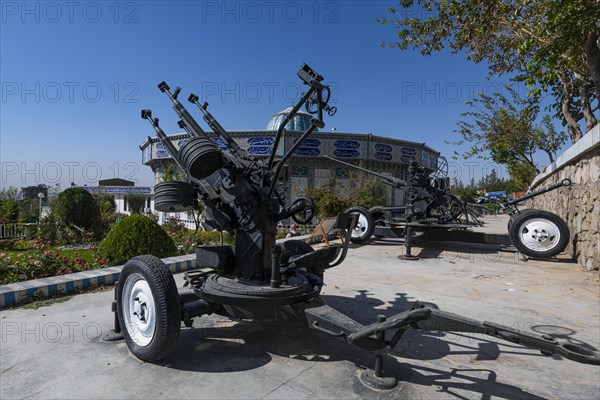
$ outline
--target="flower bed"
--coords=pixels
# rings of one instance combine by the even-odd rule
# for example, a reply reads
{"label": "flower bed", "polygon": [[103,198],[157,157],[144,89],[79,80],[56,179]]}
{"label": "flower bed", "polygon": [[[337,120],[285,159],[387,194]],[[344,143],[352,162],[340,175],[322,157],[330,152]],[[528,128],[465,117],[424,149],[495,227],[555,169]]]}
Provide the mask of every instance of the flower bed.
{"label": "flower bed", "polygon": [[35,241],[21,241],[17,249],[0,251],[0,284],[6,284],[40,278],[67,274],[77,272],[101,268],[108,266],[106,260],[101,258],[96,252],[96,247],[90,243],[85,249],[69,250],[59,250],[45,242]]}
{"label": "flower bed", "polygon": [[[45,242],[38,240],[14,240],[0,242],[0,285],[78,272],[103,268],[109,266],[106,259],[101,258],[97,251],[97,246],[92,243],[86,244],[84,248],[64,249],[51,245],[49,241]],[[228,245],[234,245],[235,237],[227,233],[200,231],[196,232],[186,229],[184,225],[174,221],[170,221],[162,226],[176,243],[177,255],[194,254],[197,246],[217,245],[222,243]],[[285,237],[285,233],[279,233],[277,238]],[[88,234],[83,240],[93,240]]]}

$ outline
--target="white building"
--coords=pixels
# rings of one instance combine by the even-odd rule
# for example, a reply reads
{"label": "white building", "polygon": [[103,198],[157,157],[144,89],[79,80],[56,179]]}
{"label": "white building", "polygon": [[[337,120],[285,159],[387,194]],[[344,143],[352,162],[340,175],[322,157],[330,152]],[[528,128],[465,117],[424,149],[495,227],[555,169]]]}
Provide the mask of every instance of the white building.
{"label": "white building", "polygon": [[82,188],[93,194],[98,194],[100,193],[108,195],[115,201],[115,213],[130,215],[131,211],[128,204],[127,197],[132,194],[140,194],[146,196],[146,202],[143,208],[144,213],[149,214],[154,212],[154,197],[153,188],[151,187],[142,186],[136,187],[133,182],[126,180],[117,178],[115,179],[100,180],[98,186],[82,186]]}

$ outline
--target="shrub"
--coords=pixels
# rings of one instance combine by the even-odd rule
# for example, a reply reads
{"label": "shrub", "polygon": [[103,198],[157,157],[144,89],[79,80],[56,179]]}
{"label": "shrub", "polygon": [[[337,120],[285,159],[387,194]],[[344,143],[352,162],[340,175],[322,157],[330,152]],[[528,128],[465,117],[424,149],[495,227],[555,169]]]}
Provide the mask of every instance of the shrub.
{"label": "shrub", "polygon": [[12,250],[15,248],[17,240],[13,239],[6,239],[4,240],[0,240],[0,250]]}
{"label": "shrub", "polygon": [[198,244],[194,232],[187,229],[184,224],[172,218],[162,224],[162,227],[165,231],[174,241],[177,251],[177,255],[191,254],[195,252],[195,248]]}
{"label": "shrub", "polygon": [[53,214],[49,214],[43,217],[38,227],[37,236],[43,243],[58,244],[67,244],[76,243],[78,240],[78,236]]}
{"label": "shrub", "polygon": [[174,219],[170,219],[161,226],[174,241],[177,249],[177,255],[194,254],[197,246],[220,245],[222,236],[224,245],[233,245],[235,242],[235,236],[226,232],[212,231],[196,231],[186,228],[184,224]]}
{"label": "shrub", "polygon": [[116,205],[115,201],[112,196],[101,192],[94,195],[96,201],[99,207],[99,222],[95,231],[97,238],[102,238],[109,231],[111,226],[116,220],[118,216],[116,212]]}
{"label": "shrub", "polygon": [[154,221],[151,218],[139,215],[132,215],[124,218],[112,228],[101,243],[99,249],[99,254],[104,258],[108,259],[114,264],[122,264],[132,257],[143,254],[150,254],[160,258],[174,256],[177,251],[173,239]]}
{"label": "shrub", "polygon": [[224,245],[235,245],[235,235],[227,232],[211,231],[198,231],[195,235],[198,241],[198,245],[204,246],[215,245],[221,245],[221,238]]}
{"label": "shrub", "polygon": [[69,188],[60,193],[53,205],[52,211],[55,213],[59,221],[68,226],[72,224],[89,231],[97,231],[100,218],[100,209],[94,197],[86,190],[82,188]]}

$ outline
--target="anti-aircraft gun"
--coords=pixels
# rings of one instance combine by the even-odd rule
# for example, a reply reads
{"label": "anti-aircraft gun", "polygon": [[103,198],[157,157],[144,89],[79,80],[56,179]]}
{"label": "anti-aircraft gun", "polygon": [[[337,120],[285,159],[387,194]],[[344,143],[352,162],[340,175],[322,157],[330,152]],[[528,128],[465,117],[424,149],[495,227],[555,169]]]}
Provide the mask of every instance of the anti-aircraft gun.
{"label": "anti-aircraft gun", "polygon": [[378,228],[382,237],[383,230],[397,227],[403,227],[412,223],[441,225],[454,222],[465,212],[464,204],[449,191],[449,179],[447,175],[447,161],[441,156],[438,160],[438,168],[434,171],[429,171],[414,160],[409,163],[407,180],[384,175],[371,170],[330,157],[324,156],[332,161],[377,177],[385,184],[396,189],[402,189],[404,194],[404,206],[375,206],[368,210],[362,207],[353,207],[347,210],[358,215],[358,221],[352,234],[352,242],[361,243],[368,241]]}
{"label": "anti-aircraft gun", "polygon": [[[316,250],[302,241],[290,240],[279,244],[275,242],[276,223],[290,216],[303,223],[309,218],[310,201],[300,198],[288,207],[279,184],[279,176],[290,156],[317,127],[322,128],[324,112],[333,117],[337,109],[328,105],[330,91],[322,76],[305,64],[297,72],[307,90],[284,118],[275,136],[271,154],[267,161],[252,157],[240,148],[207,110],[208,103],[200,104],[196,95],[191,94],[188,100],[199,108],[213,133],[204,132],[178,99],[181,89],[177,88],[171,93],[169,86],[163,82],[158,87],[169,97],[180,120],[178,124],[190,134],[190,140],[177,149],[169,140],[150,110],[142,110],[142,117],[150,122],[159,139],[185,174],[187,182],[163,182],[155,186],[155,208],[165,211],[181,211],[193,209],[199,200],[205,203],[208,224],[216,229],[234,231],[235,246],[199,247],[196,254],[199,270],[185,273],[185,285],[192,290],[180,292],[170,271],[160,259],[146,255],[132,258],[122,267],[112,308],[116,313],[114,334],[122,334],[131,352],[141,360],[152,362],[162,359],[173,350],[180,334],[181,323],[190,328],[194,318],[213,313],[234,318],[253,319],[287,319],[293,317],[303,317],[311,328],[372,352],[376,358],[374,371],[366,370],[361,376],[366,385],[383,389],[396,386],[396,378],[384,376],[383,357],[394,348],[408,329],[431,329],[445,331],[483,333],[540,350],[545,354],[558,354],[578,362],[600,364],[600,354],[575,344],[563,344],[550,337],[544,337],[488,322],[481,322],[420,305],[389,318],[378,317],[376,322],[365,326],[325,304],[319,296],[322,288],[324,271],[341,263],[346,256],[350,237],[356,222],[355,214],[341,213],[337,219],[337,227],[342,233],[342,244]],[[292,147],[277,161],[275,154],[287,123],[303,105],[312,116],[311,124]],[[220,151],[209,135],[214,135],[227,145],[228,152]],[[390,340],[384,338],[387,331],[394,331]]]}
{"label": "anti-aircraft gun", "polygon": [[[368,241],[372,236],[385,237],[404,237],[405,254],[401,257],[408,259],[416,259],[411,253],[414,231],[452,231],[442,236],[450,240],[465,240],[485,243],[485,236],[463,234],[466,229],[482,224],[474,213],[472,204],[461,201],[450,192],[449,181],[447,174],[447,162],[444,157],[439,157],[437,169],[431,172],[413,160],[409,165],[407,180],[391,177],[339,160],[326,156],[331,160],[351,168],[379,177],[384,184],[404,190],[404,206],[374,206],[368,210],[357,206],[349,208],[344,212],[357,214],[358,220],[352,234],[351,242],[360,243]],[[563,181],[516,199],[494,200],[503,212],[511,216],[508,225],[508,235],[512,244],[525,256],[543,258],[552,257],[564,251],[568,243],[570,233],[566,222],[559,216],[544,210],[532,209],[520,210],[516,205],[526,200],[563,187],[568,187],[572,184],[568,178]]]}

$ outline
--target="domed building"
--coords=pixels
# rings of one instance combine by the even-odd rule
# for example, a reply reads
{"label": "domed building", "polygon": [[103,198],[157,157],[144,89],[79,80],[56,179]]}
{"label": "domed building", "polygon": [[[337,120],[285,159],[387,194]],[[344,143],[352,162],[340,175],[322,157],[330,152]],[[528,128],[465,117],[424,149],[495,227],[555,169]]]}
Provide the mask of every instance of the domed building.
{"label": "domed building", "polygon": [[[302,132],[309,128],[311,123],[311,115],[299,109],[293,119],[288,122],[285,127],[285,131],[298,131]],[[276,132],[279,128],[284,119],[288,112],[292,111],[292,107],[289,107],[272,116],[267,126],[267,130],[275,131]],[[318,128],[315,128],[314,132],[318,132]]]}
{"label": "domed building", "polygon": [[[325,155],[345,161],[386,175],[403,179],[406,177],[408,164],[413,159],[428,169],[435,170],[440,153],[421,143],[389,138],[372,134],[329,132],[314,131],[294,153],[286,163],[291,166],[290,171],[287,198],[292,201],[304,195],[306,189],[317,188],[329,182],[332,178],[336,178],[342,186],[349,181],[349,168],[324,158]],[[240,147],[252,155],[265,158],[270,155],[276,133],[290,107],[272,116],[265,130],[227,131]],[[154,137],[141,144],[143,163],[151,167],[155,175],[156,182],[160,182],[160,176],[171,158],[168,152],[158,138]],[[311,115],[299,110],[296,115],[286,126],[286,131],[275,154],[281,156],[294,145],[305,129],[310,126]],[[401,205],[403,201],[403,190],[387,186],[387,205]],[[189,139],[187,132],[168,136],[177,149]],[[217,136],[210,137],[223,151],[228,151],[225,145]]]}

